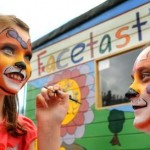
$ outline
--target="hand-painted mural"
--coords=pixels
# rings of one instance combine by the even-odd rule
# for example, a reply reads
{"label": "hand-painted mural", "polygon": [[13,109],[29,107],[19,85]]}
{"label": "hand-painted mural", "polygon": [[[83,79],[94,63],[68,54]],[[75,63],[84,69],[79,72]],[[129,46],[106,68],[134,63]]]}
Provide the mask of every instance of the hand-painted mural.
{"label": "hand-painted mural", "polygon": [[71,101],[70,102],[69,110],[67,115],[64,121],[63,121],[61,133],[62,139],[62,141],[68,144],[72,144],[76,138],[80,138],[84,135],[85,129],[86,124],[91,123],[93,119],[94,118],[93,113],[90,109],[89,111],[90,106],[94,103],[94,79],[92,73],[91,75],[90,63],[86,64],[76,67],[57,73],[49,77],[48,82],[49,86],[57,83],[61,85],[65,91],[69,93],[73,98],[78,100],[81,104]]}
{"label": "hand-painted mural", "polygon": [[[100,12],[97,8],[102,8],[100,6],[80,18],[82,20],[93,13],[96,13],[93,18],[86,19],[86,21],[78,24],[79,25],[71,27],[76,21],[69,25],[67,24],[66,30],[62,33],[62,28],[58,29],[56,36],[49,34],[37,42],[35,47],[32,61],[31,61],[33,72],[31,79],[28,83],[27,88],[27,98],[26,115],[35,121],[34,115],[35,105],[35,95],[37,95],[43,86],[57,84],[61,85],[64,91],[69,93],[70,96],[68,113],[62,123],[61,134],[61,150],[146,150],[150,149],[149,135],[136,129],[133,125],[134,117],[133,108],[129,100],[124,95],[128,88],[130,83],[130,74],[132,62],[136,56],[141,50],[144,45],[150,41],[150,26],[149,22],[150,14],[150,4],[149,0],[132,0],[128,1],[124,0],[115,0],[111,1],[106,1],[105,9]],[[144,74],[143,77],[147,76],[148,74]],[[71,98],[77,101],[77,102],[71,100]],[[149,93],[149,88],[146,89]],[[112,2],[117,4],[115,6]],[[133,78],[136,80],[137,76]]]}
{"label": "hand-painted mural", "polygon": [[109,142],[113,145],[117,145],[121,146],[121,144],[118,137],[119,132],[121,132],[123,128],[123,126],[125,119],[124,112],[122,111],[117,110],[113,109],[115,110],[111,110],[108,118],[109,125],[108,127],[110,131],[114,134],[112,140]]}
{"label": "hand-painted mural", "polygon": [[41,50],[36,52],[33,57],[33,67],[38,69],[33,71],[33,76],[30,78],[34,79],[39,76],[43,76],[53,72],[66,69],[77,64],[84,63],[93,59],[94,58],[103,57],[109,54],[112,54],[125,48],[133,46],[135,43],[137,44],[144,40],[147,41],[148,39],[146,32],[150,31],[148,27],[149,25],[149,18],[144,16],[149,15],[149,5],[143,6],[139,9],[133,10],[128,12],[128,14],[123,14],[119,17],[116,17],[107,21],[92,27],[77,34],[76,34],[70,38],[66,38],[64,45],[64,40],[60,41],[49,46]]}
{"label": "hand-painted mural", "polygon": [[43,78],[42,79],[30,82],[29,86],[36,88],[40,88],[45,85],[47,85],[60,84],[64,91],[68,92],[73,98],[74,99],[81,103],[79,103],[72,101],[69,102],[69,109],[67,115],[64,120],[62,124],[61,133],[61,142],[69,145],[74,143],[75,139],[80,138],[82,138],[85,132],[85,129],[86,125],[92,122],[94,118],[94,114],[92,110],[90,108],[94,103],[94,86],[93,67],[93,62],[88,62],[90,63],[85,64],[62,71]]}
{"label": "hand-painted mural", "polygon": [[[30,112],[34,105],[33,106],[34,97],[43,86],[49,84],[54,84],[58,83],[63,87],[65,91],[69,93],[73,98],[78,100],[81,104],[77,103],[73,101],[70,101],[70,107],[67,115],[62,124],[61,137],[61,150],[90,150],[94,149],[99,150],[99,147],[103,147],[103,150],[120,149],[131,149],[135,147],[134,141],[135,137],[139,148],[142,148],[141,142],[141,138],[145,139],[145,143],[149,144],[148,136],[141,133],[140,136],[137,136],[137,132],[133,126],[133,120],[134,116],[133,111],[130,104],[123,106],[118,106],[113,108],[109,107],[101,110],[100,111],[95,109],[94,101],[95,97],[95,92],[94,94],[95,89],[94,72],[94,62],[93,61],[59,72],[58,72],[34,81],[30,81],[28,84],[28,100],[27,107],[28,105],[27,115],[32,116]],[[125,143],[129,142],[129,144]]]}

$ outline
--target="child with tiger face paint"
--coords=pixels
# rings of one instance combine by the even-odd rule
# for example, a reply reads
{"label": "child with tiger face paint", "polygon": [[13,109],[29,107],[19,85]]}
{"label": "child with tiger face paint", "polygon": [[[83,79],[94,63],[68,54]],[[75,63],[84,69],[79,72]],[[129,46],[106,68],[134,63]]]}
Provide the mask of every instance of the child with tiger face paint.
{"label": "child with tiger face paint", "polygon": [[[60,145],[59,146],[60,129],[61,123],[67,112],[68,108],[68,94],[64,93],[59,85],[50,86],[46,88],[42,88],[41,93],[38,94],[36,98],[36,110],[37,128],[34,124],[30,119],[24,116],[19,115],[17,111],[17,94],[22,87],[23,87],[30,77],[32,71],[31,67],[30,62],[32,55],[31,45],[29,31],[29,27],[22,21],[14,16],[4,15],[0,15],[0,138],[3,140],[0,140],[0,149],[5,150],[10,148],[16,150],[34,150],[34,144],[37,139],[38,143],[37,147],[39,150],[58,150]],[[60,91],[56,93],[52,91]]]}
{"label": "child with tiger face paint", "polygon": [[30,40],[28,35],[24,36],[26,34],[24,33],[21,35],[18,34],[19,30],[19,29],[10,28],[6,28],[0,32],[0,57],[0,75],[1,73],[0,80],[0,84],[1,82],[0,89],[0,93],[3,94],[16,94],[27,81],[31,75],[31,71],[30,60],[32,55],[31,50],[31,45]]}
{"label": "child with tiger face paint", "polygon": [[131,100],[131,103],[133,107],[135,116],[134,122],[134,126],[138,129],[145,132],[150,134],[150,46],[148,46],[141,52],[137,58],[133,67],[132,74],[133,82],[130,86],[129,90],[128,91],[125,95]]}

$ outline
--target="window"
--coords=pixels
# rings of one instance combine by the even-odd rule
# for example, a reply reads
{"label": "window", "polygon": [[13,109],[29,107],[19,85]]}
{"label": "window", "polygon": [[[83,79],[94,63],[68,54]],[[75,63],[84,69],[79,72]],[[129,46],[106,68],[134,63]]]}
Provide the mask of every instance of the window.
{"label": "window", "polygon": [[139,53],[141,49],[137,49],[136,51],[132,51],[122,54],[112,57],[106,59],[98,62],[98,84],[99,82],[98,89],[98,99],[96,100],[101,101],[96,103],[100,105],[98,107],[112,106],[113,105],[125,103],[129,102],[129,100],[125,97],[125,93],[126,93],[129,87],[132,82],[131,75],[132,68],[135,60]]}

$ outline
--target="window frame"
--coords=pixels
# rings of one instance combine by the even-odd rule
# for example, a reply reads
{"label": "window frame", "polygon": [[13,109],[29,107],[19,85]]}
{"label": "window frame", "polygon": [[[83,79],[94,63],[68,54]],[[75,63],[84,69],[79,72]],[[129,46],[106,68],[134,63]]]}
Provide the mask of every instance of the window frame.
{"label": "window frame", "polygon": [[99,68],[99,62],[104,60],[109,59],[113,57],[121,55],[129,52],[138,50],[139,49],[143,50],[145,46],[148,42],[141,42],[141,43],[136,45],[129,48],[126,48],[120,51],[109,54],[105,56],[103,56],[100,58],[98,58],[94,60],[94,64],[95,68],[94,67],[95,73],[95,109],[99,110],[100,109],[104,109],[106,108],[119,106],[124,105],[130,104],[130,102],[117,104],[108,106],[102,106],[102,92],[100,88],[100,83],[99,85],[100,81]]}

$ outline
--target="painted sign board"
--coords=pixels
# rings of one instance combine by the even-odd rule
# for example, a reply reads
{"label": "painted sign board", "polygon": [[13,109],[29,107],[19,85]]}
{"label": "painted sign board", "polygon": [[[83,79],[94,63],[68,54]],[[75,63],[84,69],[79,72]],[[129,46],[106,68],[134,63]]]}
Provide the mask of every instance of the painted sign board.
{"label": "painted sign board", "polygon": [[135,42],[138,46],[141,42],[145,42],[149,41],[150,35],[149,36],[150,28],[150,13],[149,9],[150,7],[150,3],[142,6],[111,19],[101,24],[99,24],[72,36],[51,45],[34,53],[31,64],[32,64],[33,71],[32,75],[31,80],[40,77],[68,68],[79,64],[111,54],[122,51],[135,45]]}
{"label": "painted sign board", "polygon": [[[104,73],[104,81],[108,80],[108,82],[104,82],[109,88],[112,82],[114,84],[113,90],[109,91],[107,97],[113,100],[108,102],[112,104],[112,101],[120,99],[121,102],[120,96],[111,94],[111,92],[121,90],[124,86],[120,86],[122,82],[124,74],[120,73],[126,72],[126,66],[132,65],[127,62],[133,62],[135,57],[136,56],[129,58],[130,54],[136,52],[140,51],[142,46],[150,41],[150,2],[146,0],[132,0],[126,1],[111,10],[108,9],[104,14],[99,14],[94,20],[93,18],[60,36],[65,38],[56,37],[51,41],[44,45],[40,45],[37,49],[33,51],[33,57],[31,62],[33,70],[31,78],[27,86],[27,100],[26,115],[35,121],[34,110],[35,112],[35,98],[45,84],[53,85],[54,84],[59,84],[70,94],[81,102],[81,104],[70,102],[70,105],[68,113],[62,124],[61,133],[61,150],[116,150],[114,149],[123,150],[129,150],[133,149],[140,150],[145,149],[150,149],[149,135],[140,132],[135,129],[133,125],[134,114],[130,103],[117,104],[99,109],[95,107],[97,102],[101,100],[99,97],[103,94],[101,90],[97,91],[97,85],[102,85],[102,80],[97,79],[97,73],[101,74]],[[122,76],[112,76],[115,69]],[[83,30],[83,27],[90,24],[93,25]],[[101,17],[106,18],[110,18],[104,21],[100,21]],[[112,65],[112,60],[117,62]],[[119,64],[122,68],[115,67]],[[108,100],[104,100],[106,106]],[[112,15],[117,11],[117,15]],[[127,83],[125,79],[125,86],[127,86]],[[118,13],[123,10],[125,11],[122,13]],[[74,32],[74,30],[78,30],[78,32]],[[124,64],[124,59],[127,64]],[[107,73],[110,68],[111,71]],[[124,56],[128,53],[127,57]],[[114,17],[108,17],[109,15]],[[119,60],[122,63],[118,63]]]}

